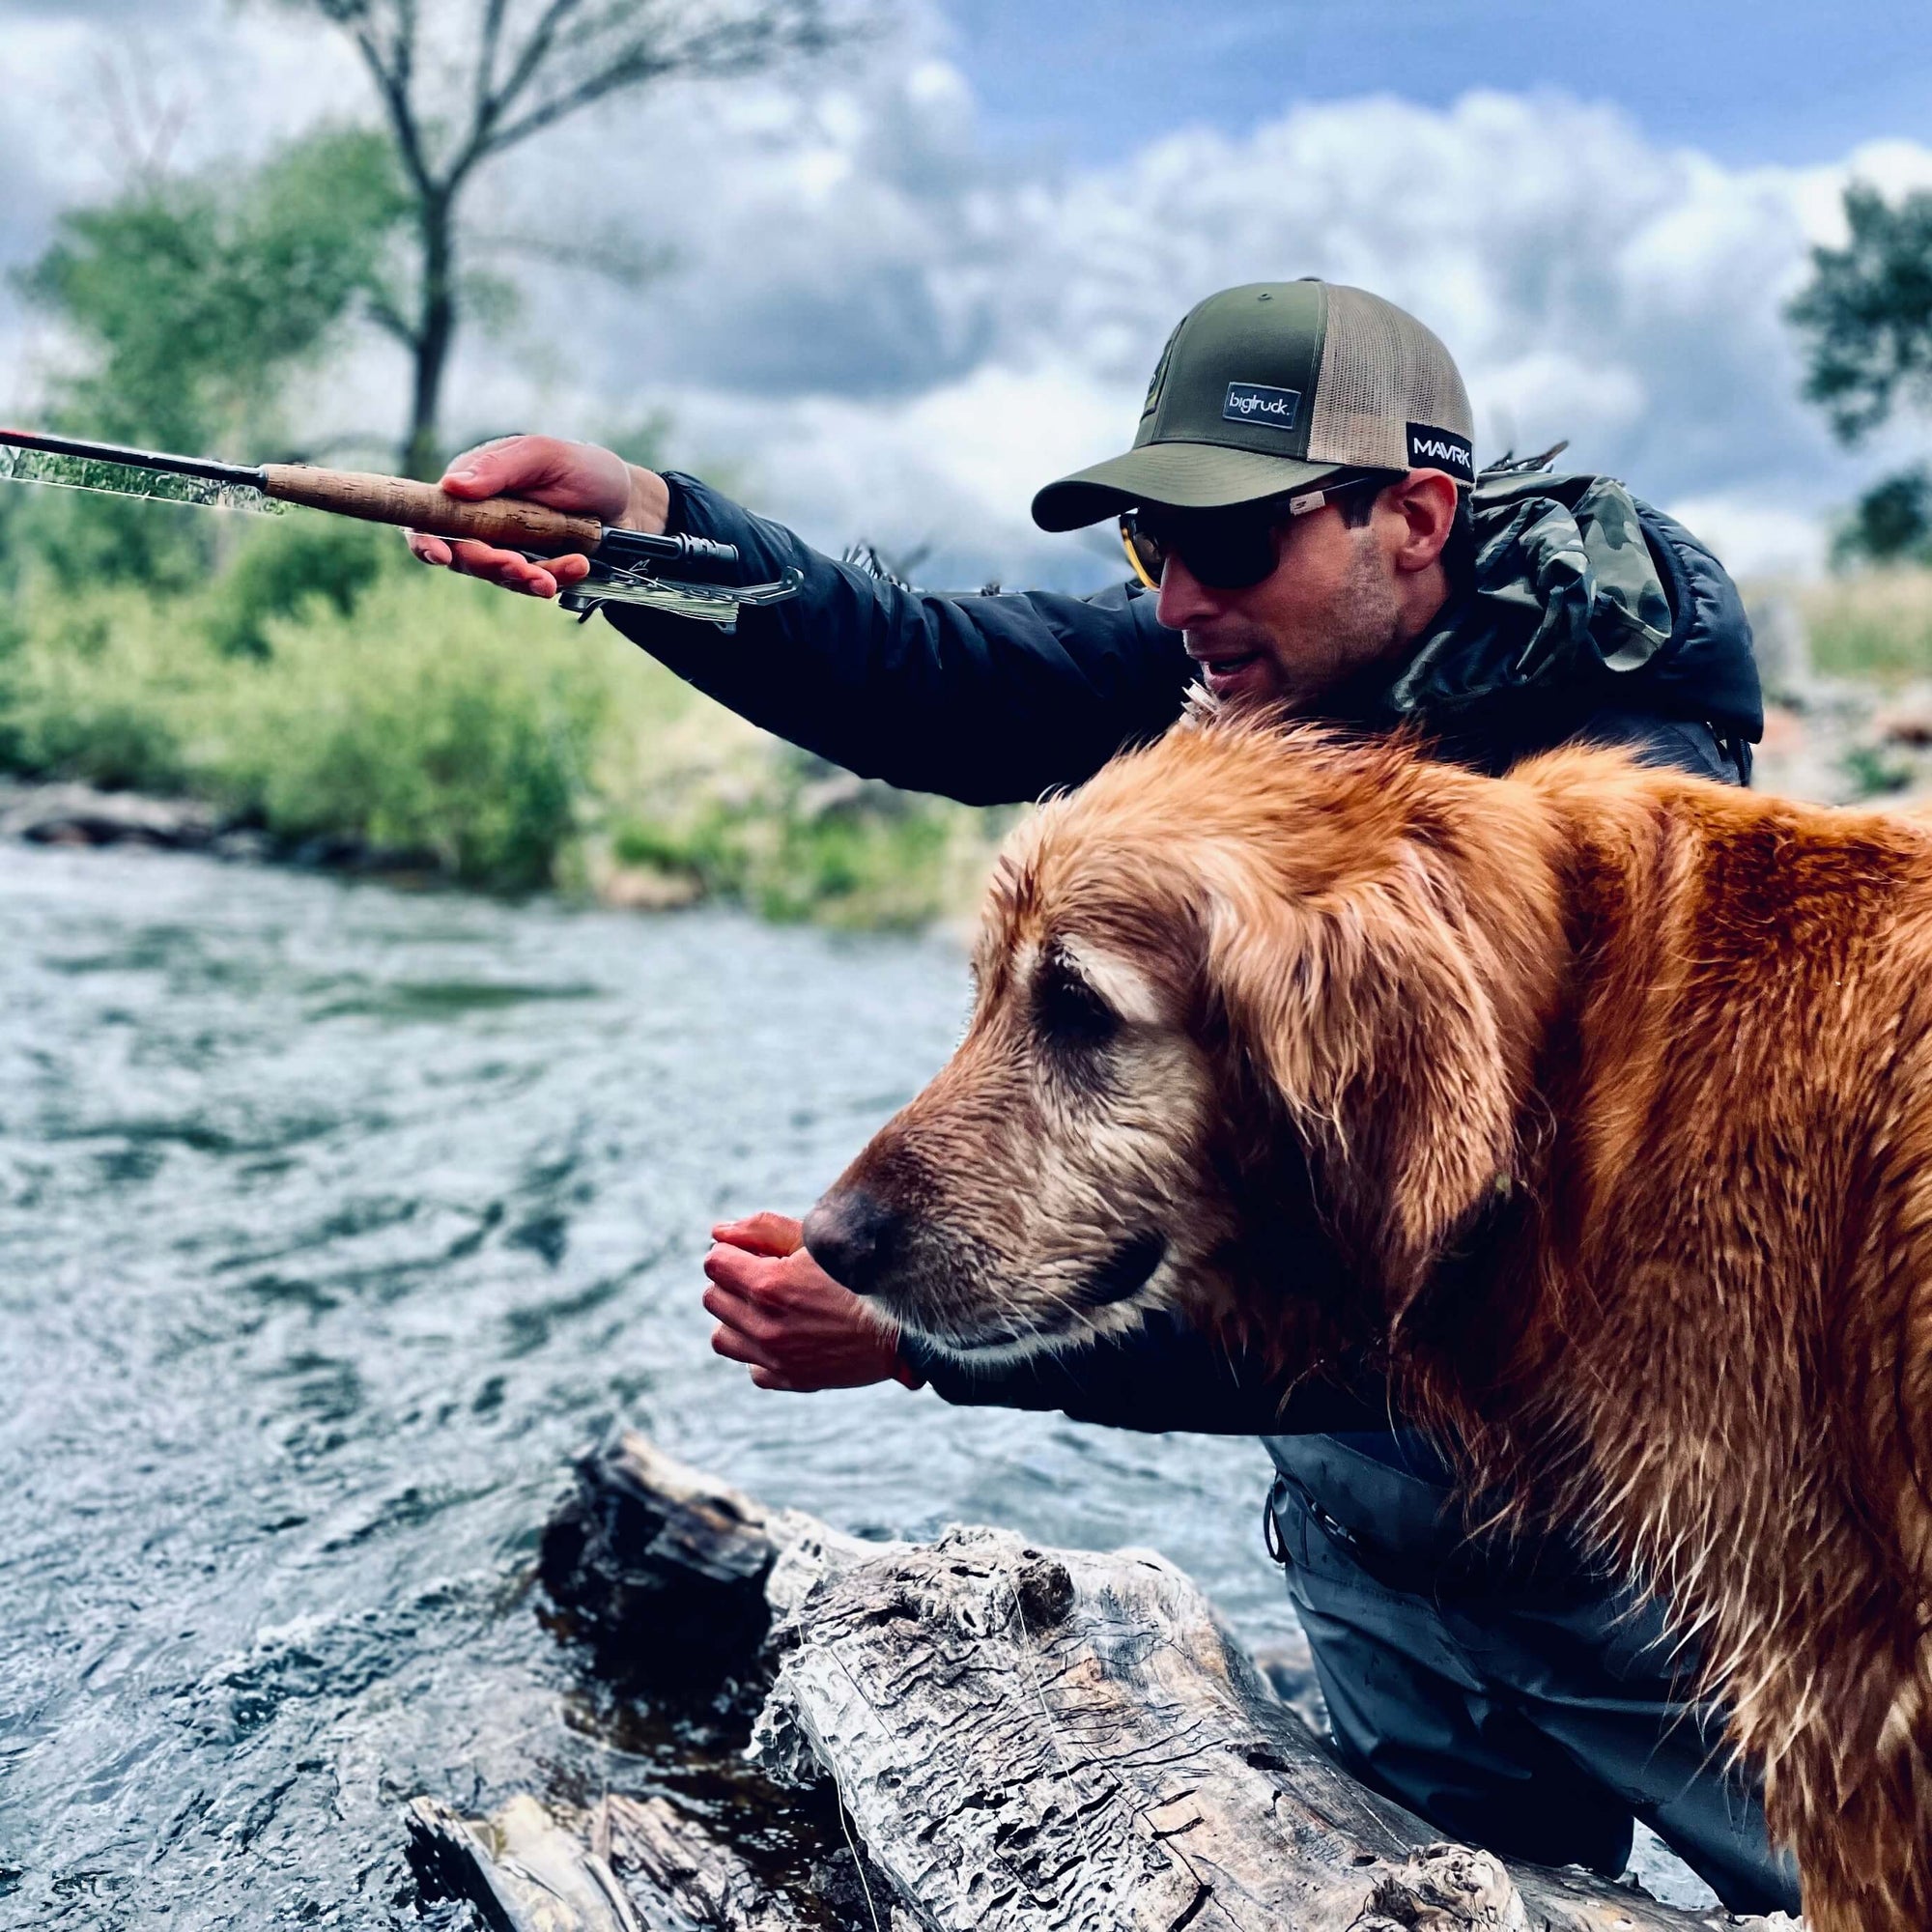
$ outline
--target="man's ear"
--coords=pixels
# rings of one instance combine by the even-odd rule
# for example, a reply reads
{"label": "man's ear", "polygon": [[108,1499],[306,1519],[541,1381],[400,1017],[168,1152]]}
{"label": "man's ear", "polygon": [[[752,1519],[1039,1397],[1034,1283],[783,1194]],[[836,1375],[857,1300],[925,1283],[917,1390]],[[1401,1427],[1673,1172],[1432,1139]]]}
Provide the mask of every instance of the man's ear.
{"label": "man's ear", "polygon": [[1405,528],[1399,535],[1392,558],[1398,571],[1415,573],[1437,562],[1453,529],[1460,495],[1454,479],[1440,470],[1423,469],[1412,472],[1385,492],[1381,500],[1403,518]]}
{"label": "man's ear", "polygon": [[1443,916],[1426,887],[1406,890],[1399,883],[1354,893],[1346,901],[1321,905],[1217,903],[1208,923],[1208,980],[1228,1018],[1231,1035],[1305,1143],[1321,1202],[1338,1240],[1381,1288],[1390,1321],[1398,1320],[1447,1248],[1514,1170],[1519,1051],[1506,1037],[1478,940]]}

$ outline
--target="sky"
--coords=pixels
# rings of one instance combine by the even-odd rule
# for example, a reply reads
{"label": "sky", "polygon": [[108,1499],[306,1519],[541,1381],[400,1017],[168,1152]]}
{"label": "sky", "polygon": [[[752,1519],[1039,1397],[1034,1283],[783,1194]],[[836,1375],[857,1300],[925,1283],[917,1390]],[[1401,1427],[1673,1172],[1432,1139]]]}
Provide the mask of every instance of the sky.
{"label": "sky", "polygon": [[1154,128],[1197,122],[1246,132],[1295,99],[1341,100],[1380,93],[1440,108],[1474,89],[1614,101],[1654,142],[1690,145],[1731,164],[1830,162],[1878,132],[1925,134],[1932,93],[1932,21],[1908,0],[1836,0],[1830,7],[1783,0],[1620,0],[1612,10],[1542,0],[1138,0],[1133,8],[1015,0],[953,0],[949,51],[976,86],[994,138],[1091,161],[1118,159]]}
{"label": "sky", "polygon": [[[1152,360],[1180,312],[1218,286],[1311,273],[1361,284],[1411,309],[1445,338],[1470,383],[1481,458],[1555,441],[1690,521],[1742,573],[1816,570],[1832,518],[1874,474],[1920,452],[1926,426],[1908,424],[1848,454],[1797,394],[1802,366],[1780,308],[1804,278],[1809,245],[1836,240],[1844,182],[1932,186],[1932,22],[1910,7],[1635,0],[1595,11],[1528,0],[1145,0],[1131,12],[1094,0],[899,0],[895,31],[797,84],[679,88],[621,102],[558,131],[485,181],[478,223],[499,241],[575,234],[660,254],[668,266],[642,289],[544,267],[520,326],[463,345],[447,415],[458,434],[534,426],[596,436],[662,414],[672,455],[831,548],[863,538],[896,555],[925,552],[924,581],[1091,585],[1116,566],[1106,536],[1042,537],[1025,512],[1039,483],[1126,445]],[[32,259],[60,206],[110,193],[141,154],[188,167],[253,156],[315,119],[368,113],[365,82],[338,39],[270,5],[213,0],[0,0],[0,267]],[[365,341],[302,407],[327,428],[391,434],[403,377],[392,352]],[[29,414],[67,348],[47,326],[0,294],[0,410]]]}

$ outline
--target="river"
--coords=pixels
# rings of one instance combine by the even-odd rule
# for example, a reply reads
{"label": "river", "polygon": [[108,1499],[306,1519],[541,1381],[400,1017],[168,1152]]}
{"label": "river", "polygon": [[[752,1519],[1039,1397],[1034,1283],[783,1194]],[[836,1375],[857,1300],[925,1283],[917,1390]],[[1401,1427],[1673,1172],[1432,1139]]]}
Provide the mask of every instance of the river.
{"label": "river", "polygon": [[0,847],[0,1926],[197,1928],[469,1923],[457,1907],[423,1907],[402,1854],[401,1806],[419,1791],[479,1808],[520,1790],[659,1789],[677,1780],[676,1739],[599,1720],[578,1660],[545,1630],[529,1577],[538,1535],[576,1452],[621,1419],[755,1493],[867,1534],[929,1535],[950,1520],[997,1521],[1064,1545],[1152,1544],[1200,1577],[1251,1642],[1286,1640],[1293,1621],[1258,1532],[1265,1461],[1253,1442],[1096,1431],[1046,1416],[953,1408],[896,1387],[804,1398],[764,1394],[709,1350],[698,1266],[715,1217],[765,1206],[800,1209],[949,1052],[966,1009],[965,962],[947,941],[829,936],[709,912],[651,918],[421,894],[178,856]]}

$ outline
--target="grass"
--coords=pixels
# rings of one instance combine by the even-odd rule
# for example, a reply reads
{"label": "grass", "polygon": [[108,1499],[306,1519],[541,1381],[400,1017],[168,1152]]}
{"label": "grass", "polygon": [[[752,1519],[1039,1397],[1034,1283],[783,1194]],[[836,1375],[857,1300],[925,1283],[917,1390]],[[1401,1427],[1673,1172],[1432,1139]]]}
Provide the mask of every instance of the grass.
{"label": "grass", "polygon": [[0,769],[201,798],[287,842],[346,838],[433,866],[465,884],[515,893],[553,885],[643,904],[711,897],[745,903],[772,919],[911,927],[966,908],[1003,818],[847,778],[780,744],[710,703],[600,622],[581,627],[551,608],[388,561],[379,553],[353,582],[332,547],[311,583],[284,558],[249,554],[202,590],[173,597],[130,586],[71,590],[30,575],[0,620]]}
{"label": "grass", "polygon": [[1891,684],[1932,677],[1932,570],[1920,568],[1861,572],[1804,587],[1798,594],[1798,605],[1806,626],[1812,667],[1821,673]]}

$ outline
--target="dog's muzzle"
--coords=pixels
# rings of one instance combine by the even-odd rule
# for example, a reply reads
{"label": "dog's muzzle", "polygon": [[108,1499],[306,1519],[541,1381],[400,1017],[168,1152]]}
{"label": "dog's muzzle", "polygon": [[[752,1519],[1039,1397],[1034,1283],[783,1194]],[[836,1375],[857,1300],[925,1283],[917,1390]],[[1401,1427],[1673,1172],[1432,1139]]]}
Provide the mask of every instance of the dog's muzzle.
{"label": "dog's muzzle", "polygon": [[824,1196],[803,1223],[803,1241],[811,1258],[836,1281],[861,1296],[875,1293],[884,1288],[904,1247],[905,1217],[860,1188],[843,1188]]}

